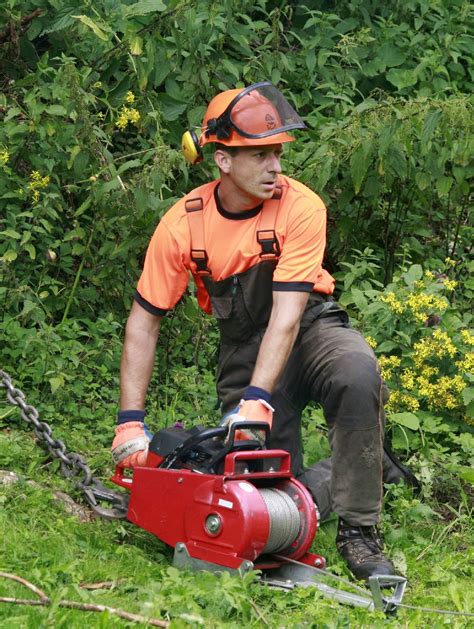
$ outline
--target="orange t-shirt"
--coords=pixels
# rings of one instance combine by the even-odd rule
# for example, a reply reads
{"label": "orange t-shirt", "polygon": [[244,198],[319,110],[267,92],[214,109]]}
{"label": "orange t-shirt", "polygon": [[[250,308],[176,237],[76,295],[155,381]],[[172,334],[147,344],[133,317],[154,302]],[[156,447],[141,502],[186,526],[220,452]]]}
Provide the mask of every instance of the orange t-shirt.
{"label": "orange t-shirt", "polygon": [[[220,206],[216,192],[220,180],[216,180],[197,188],[176,203],[162,218],[156,229],[148,247],[143,271],[137,286],[136,300],[149,311],[160,316],[175,306],[186,290],[191,272],[197,287],[198,304],[209,315],[212,311],[209,296],[191,258],[191,239],[185,201],[202,197],[203,203],[202,217],[204,232],[204,246],[208,256],[208,266],[216,282],[247,270],[260,262],[261,245],[257,241],[262,206],[237,214],[228,213]],[[286,176],[279,176],[278,183],[282,189],[281,198],[275,206],[274,228],[281,251],[273,276],[273,290],[318,292],[326,294],[333,294],[335,280],[321,267],[326,241],[326,209],[321,199],[306,186]]]}

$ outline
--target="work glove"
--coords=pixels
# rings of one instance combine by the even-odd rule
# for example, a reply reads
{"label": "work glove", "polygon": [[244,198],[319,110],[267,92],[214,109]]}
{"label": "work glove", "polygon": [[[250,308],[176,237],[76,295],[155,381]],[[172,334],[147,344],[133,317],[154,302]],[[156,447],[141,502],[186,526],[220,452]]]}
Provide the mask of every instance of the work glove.
{"label": "work glove", "polygon": [[[220,425],[229,427],[243,421],[262,421],[267,423],[271,430],[274,410],[269,402],[271,395],[266,391],[258,387],[250,386],[245,390],[243,397],[238,406],[233,409],[222,418]],[[235,440],[254,440],[258,441],[263,445],[265,442],[265,433],[261,431],[253,429],[244,429],[235,431]]]}
{"label": "work glove", "polygon": [[115,436],[112,445],[112,457],[115,464],[121,467],[132,468],[136,466],[145,466],[148,453],[148,448],[151,436],[144,422],[145,415],[145,411],[120,411],[118,415],[118,424],[115,430]]}

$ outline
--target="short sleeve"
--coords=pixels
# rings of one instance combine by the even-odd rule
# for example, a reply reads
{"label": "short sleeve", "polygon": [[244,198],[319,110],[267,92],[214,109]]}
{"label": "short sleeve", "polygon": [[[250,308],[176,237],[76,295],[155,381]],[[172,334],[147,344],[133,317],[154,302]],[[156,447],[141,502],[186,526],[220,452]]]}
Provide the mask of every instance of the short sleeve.
{"label": "short sleeve", "polygon": [[290,213],[287,228],[278,263],[274,273],[273,284],[273,290],[288,291],[304,291],[311,292],[322,271],[322,264],[326,243],[326,208],[321,205],[313,205],[305,200],[305,205],[297,211]]}
{"label": "short sleeve", "polygon": [[175,306],[187,288],[189,277],[189,273],[184,263],[184,258],[180,246],[167,227],[166,223],[162,220],[157,227],[148,246],[143,270],[137,286],[137,292],[134,299],[147,310],[158,315],[162,315]]}

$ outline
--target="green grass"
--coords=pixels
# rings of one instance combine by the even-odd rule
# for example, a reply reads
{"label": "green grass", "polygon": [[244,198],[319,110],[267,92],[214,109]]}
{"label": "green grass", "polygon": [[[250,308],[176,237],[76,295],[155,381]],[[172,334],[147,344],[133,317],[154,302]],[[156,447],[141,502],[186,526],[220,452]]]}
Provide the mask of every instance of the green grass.
{"label": "green grass", "polygon": [[[399,610],[395,618],[342,606],[324,599],[313,589],[284,592],[258,586],[251,574],[244,578],[180,572],[171,566],[172,551],[151,535],[127,522],[96,520],[84,523],[66,513],[63,506],[53,500],[52,491],[58,488],[72,493],[70,484],[59,476],[55,464],[45,464],[45,455],[28,433],[16,429],[0,431],[0,469],[10,469],[25,479],[13,485],[0,487],[0,529],[3,533],[0,543],[0,571],[15,573],[36,584],[54,600],[50,608],[35,608],[2,603],[0,607],[0,625],[8,629],[19,627],[126,627],[132,624],[110,615],[57,608],[58,600],[66,599],[111,606],[157,618],[170,619],[172,627],[215,627],[268,626],[272,627],[437,626],[467,627],[473,619],[429,614],[411,610]],[[472,553],[473,529],[468,497],[462,487],[445,480],[428,502],[419,501],[407,488],[392,488],[385,510],[383,524],[388,549],[398,566],[408,571],[409,583],[405,603],[472,612]],[[313,549],[327,557],[329,570],[344,576],[349,575],[334,549],[335,522],[328,522],[320,528]],[[30,592],[21,586],[0,578],[0,596],[30,597]],[[114,588],[92,591],[84,590],[80,584],[114,581]],[[26,480],[36,480],[33,486]],[[437,502],[437,494],[444,502]]]}

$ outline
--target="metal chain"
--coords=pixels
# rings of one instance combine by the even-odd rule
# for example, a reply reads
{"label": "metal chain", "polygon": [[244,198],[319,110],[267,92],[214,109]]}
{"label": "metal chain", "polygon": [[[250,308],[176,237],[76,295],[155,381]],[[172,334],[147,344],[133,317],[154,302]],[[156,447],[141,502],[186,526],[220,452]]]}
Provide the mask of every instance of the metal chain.
{"label": "metal chain", "polygon": [[[6,389],[6,396],[9,403],[19,407],[22,419],[32,426],[35,434],[39,441],[52,456],[60,461],[61,472],[66,477],[72,479],[77,487],[82,490],[86,500],[94,512],[102,517],[110,519],[125,519],[127,510],[128,495],[108,489],[98,479],[93,476],[89,467],[81,455],[73,452],[68,452],[65,443],[61,440],[53,437],[51,426],[46,422],[40,420],[38,411],[34,406],[27,404],[25,394],[13,385],[11,378],[6,372],[0,369],[0,389]],[[98,501],[105,501],[112,505],[111,509],[100,506]]]}

